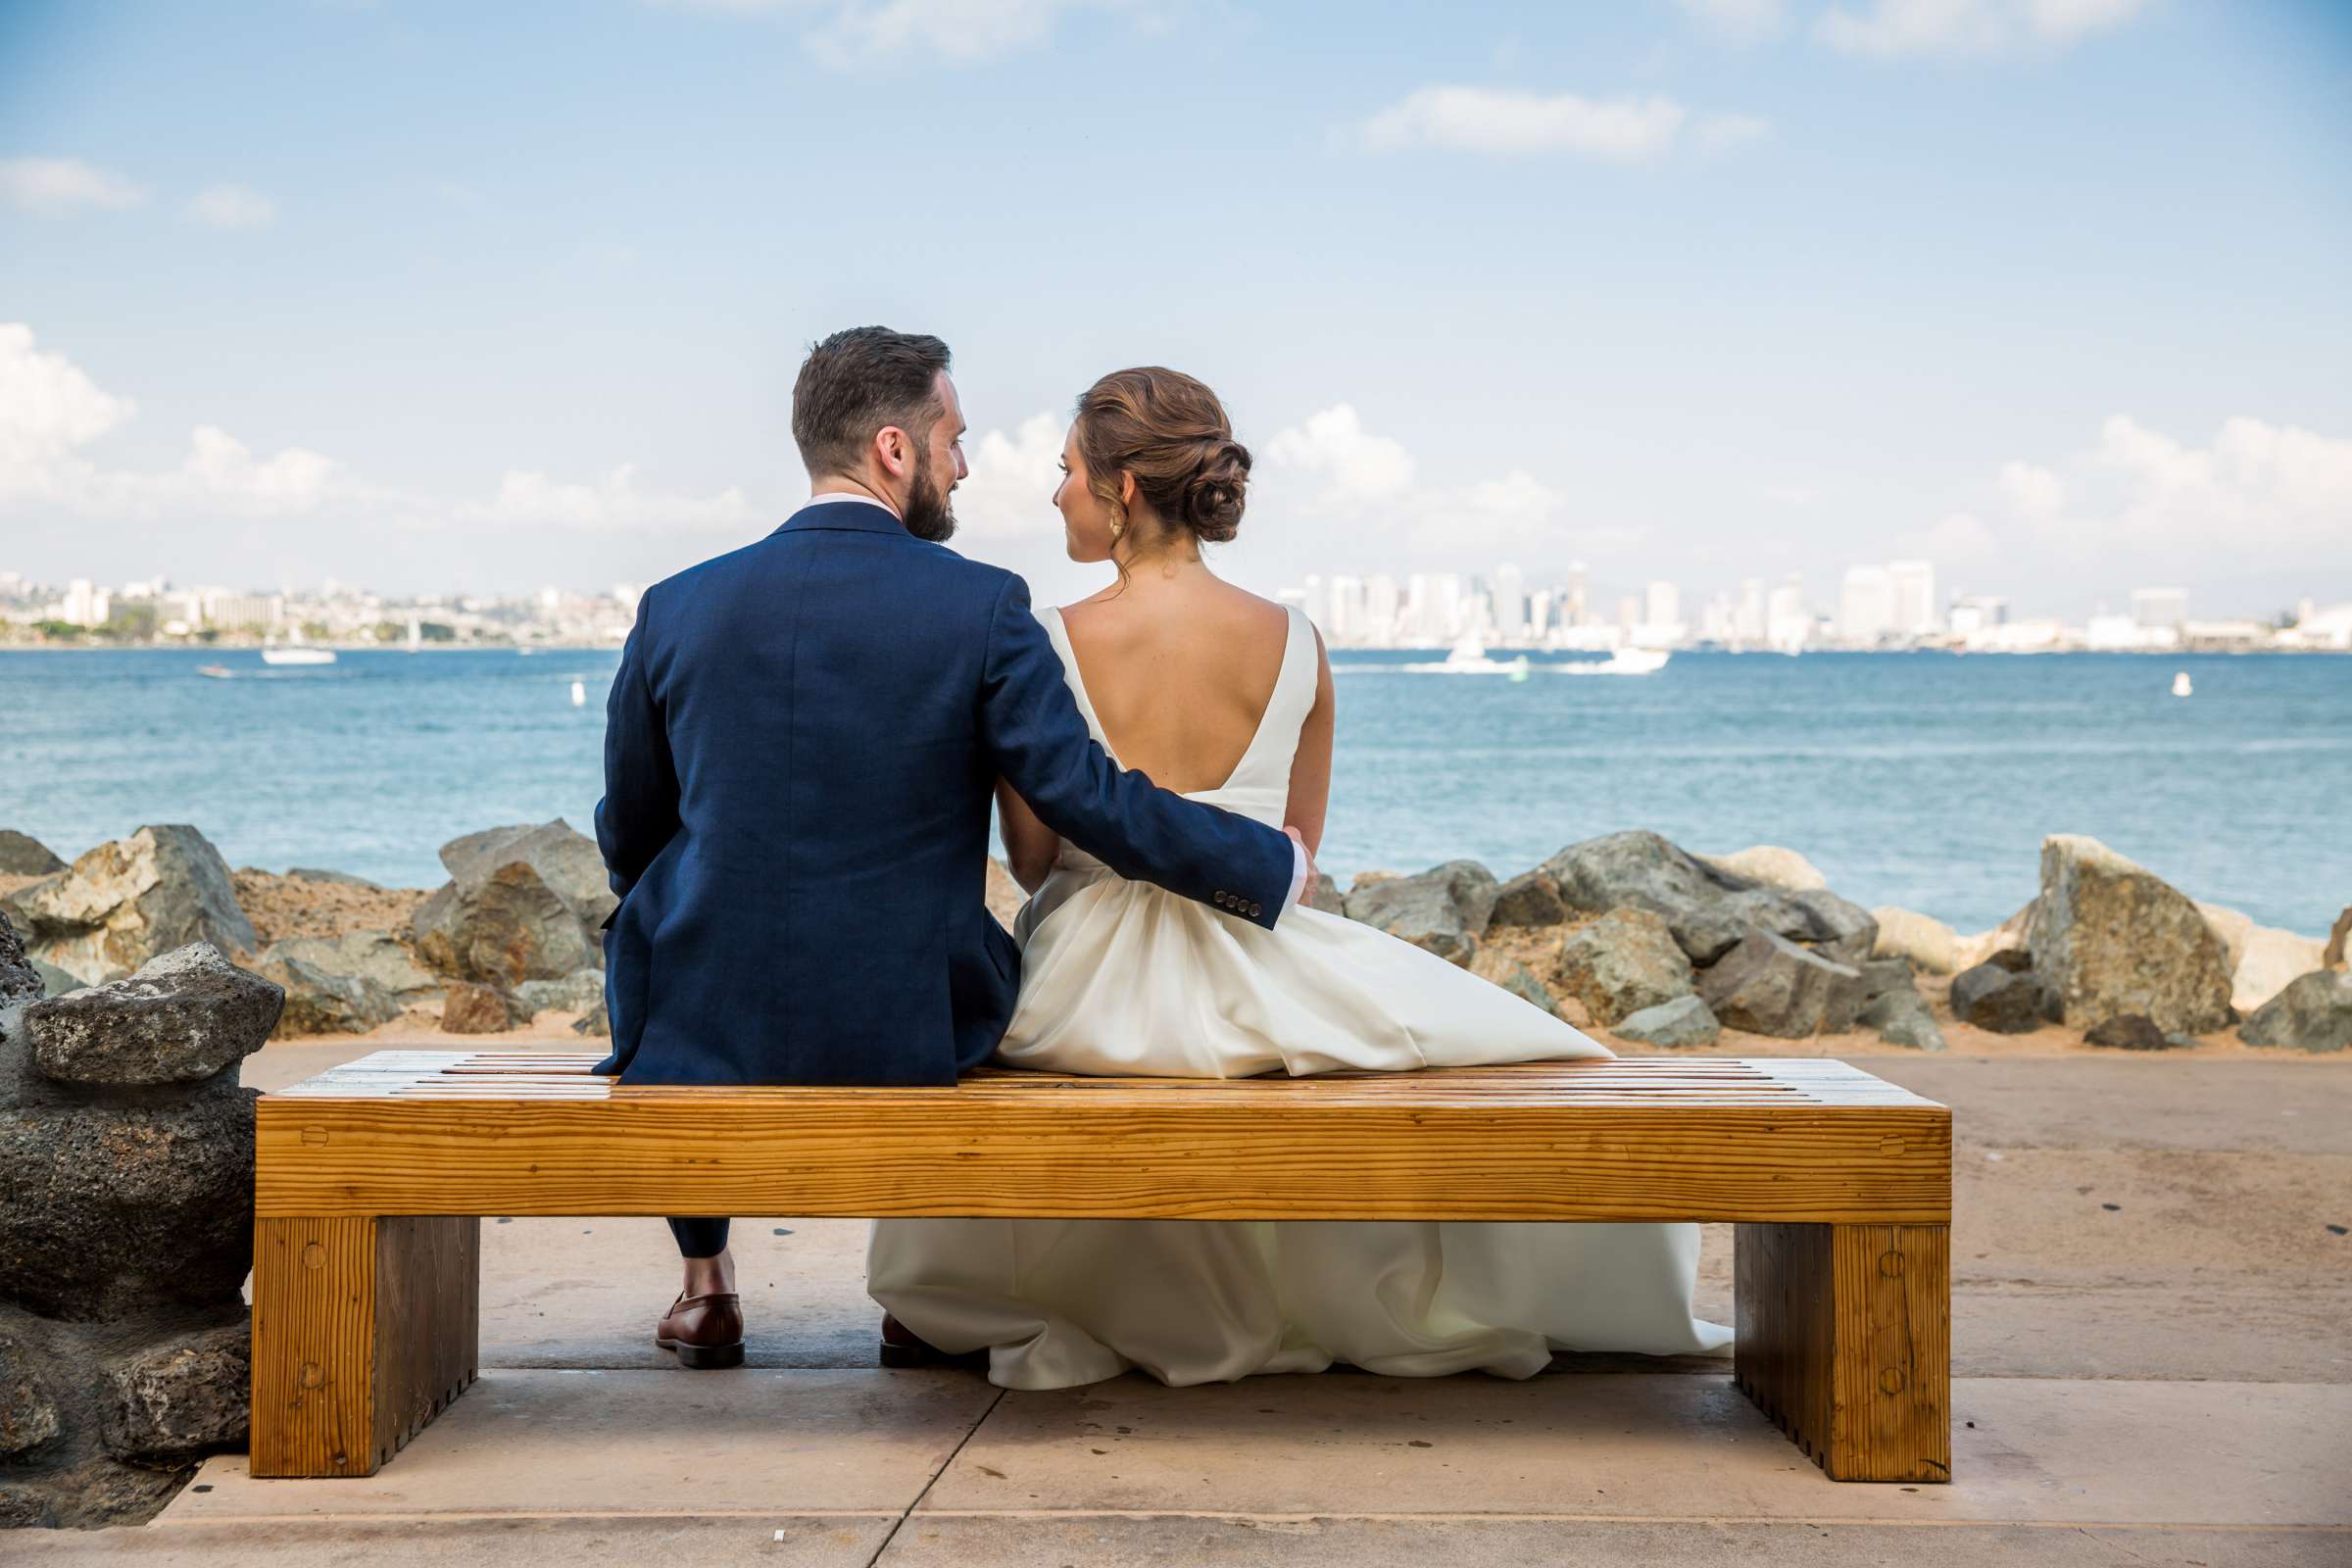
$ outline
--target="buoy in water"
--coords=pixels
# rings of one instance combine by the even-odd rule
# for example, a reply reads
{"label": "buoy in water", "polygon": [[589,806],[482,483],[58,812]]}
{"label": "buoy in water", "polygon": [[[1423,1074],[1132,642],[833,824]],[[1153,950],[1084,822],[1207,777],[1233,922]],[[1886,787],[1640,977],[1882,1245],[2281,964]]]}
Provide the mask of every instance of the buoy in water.
{"label": "buoy in water", "polygon": [[571,683],[570,690],[571,705],[576,708],[584,706],[586,695],[584,683],[576,680]]}
{"label": "buoy in water", "polygon": [[2185,698],[2192,695],[2192,683],[2189,673],[2184,670],[2176,673],[2171,688],[2171,694],[2178,698]]}

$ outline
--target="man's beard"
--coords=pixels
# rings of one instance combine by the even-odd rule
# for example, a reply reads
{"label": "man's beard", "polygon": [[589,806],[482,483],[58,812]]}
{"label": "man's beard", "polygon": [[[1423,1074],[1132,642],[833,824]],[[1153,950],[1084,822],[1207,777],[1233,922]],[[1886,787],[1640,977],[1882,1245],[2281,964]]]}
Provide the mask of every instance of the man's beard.
{"label": "man's beard", "polygon": [[918,455],[915,472],[902,521],[907,531],[917,538],[936,543],[944,543],[954,536],[957,522],[952,511],[950,487],[938,484],[927,448]]}

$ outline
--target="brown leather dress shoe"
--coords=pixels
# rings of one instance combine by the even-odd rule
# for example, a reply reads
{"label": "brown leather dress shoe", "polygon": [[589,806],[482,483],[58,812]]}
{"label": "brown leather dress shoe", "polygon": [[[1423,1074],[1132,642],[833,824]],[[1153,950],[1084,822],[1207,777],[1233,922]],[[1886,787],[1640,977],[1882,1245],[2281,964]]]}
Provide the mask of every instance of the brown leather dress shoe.
{"label": "brown leather dress shoe", "polygon": [[958,1353],[946,1352],[918,1337],[893,1316],[885,1314],[882,1322],[878,1363],[885,1368],[909,1368],[934,1365],[942,1365],[985,1370],[988,1364],[987,1349]]}
{"label": "brown leather dress shoe", "polygon": [[739,1297],[735,1292],[688,1297],[682,1294],[658,1325],[656,1343],[660,1348],[675,1351],[681,1366],[693,1369],[716,1369],[740,1366],[744,1362],[743,1320]]}

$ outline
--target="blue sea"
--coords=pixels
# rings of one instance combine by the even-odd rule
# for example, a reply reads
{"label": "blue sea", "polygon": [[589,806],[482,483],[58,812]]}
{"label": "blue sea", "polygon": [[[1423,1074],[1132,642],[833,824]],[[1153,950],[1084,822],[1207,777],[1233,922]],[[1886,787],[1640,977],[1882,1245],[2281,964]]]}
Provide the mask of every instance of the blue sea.
{"label": "blue sea", "polygon": [[[1339,877],[1474,857],[1507,877],[1579,838],[1646,826],[1703,853],[1770,842],[1801,851],[1850,899],[1921,908],[1967,930],[1997,923],[2033,894],[2043,834],[2089,833],[2202,898],[2305,933],[2324,934],[2352,892],[2352,659],[2277,656],[1678,655],[1654,676],[1579,674],[1575,658],[1540,659],[1527,681],[1405,671],[1437,655],[1340,652],[1334,656],[1341,713],[1324,867]],[[0,652],[0,710],[6,717],[0,818],[68,857],[150,821],[194,822],[237,864],[327,866],[401,885],[437,885],[439,844],[484,826],[561,816],[589,831],[600,783],[604,697],[617,662],[612,651],[345,652],[334,666],[270,670],[253,651]],[[2193,697],[2169,695],[2176,670],[2191,674]],[[200,677],[205,663],[227,665],[232,679]]]}

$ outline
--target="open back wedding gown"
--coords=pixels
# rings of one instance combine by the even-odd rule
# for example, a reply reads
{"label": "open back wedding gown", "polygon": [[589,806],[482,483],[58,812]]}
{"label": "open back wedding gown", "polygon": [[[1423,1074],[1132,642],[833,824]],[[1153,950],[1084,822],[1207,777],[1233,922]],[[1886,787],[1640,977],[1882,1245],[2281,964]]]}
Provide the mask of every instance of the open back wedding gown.
{"label": "open back wedding gown", "polygon": [[[1137,1366],[1172,1386],[1324,1368],[1338,1360],[1382,1374],[1423,1376],[1478,1369],[1523,1379],[1544,1368],[1553,1348],[1672,1353],[1721,1350],[1730,1332],[1690,1315],[1700,1238],[1696,1225],[915,1219],[877,1222],[869,1250],[868,1292],[906,1327],[945,1351],[989,1348],[992,1383],[1038,1390],[1096,1382]],[[1235,1077],[1609,1056],[1608,1049],[1500,988],[1358,921],[1298,906],[1269,930],[1117,873],[1065,843],[1056,866],[1015,922],[1025,958],[1019,1001],[997,1058],[1005,1065],[1079,1074]],[[1300,728],[1314,701],[1319,663],[1311,626],[1294,607],[1277,682],[1253,739],[1223,787],[1190,796],[1280,827]],[[1093,736],[1109,750],[1058,611],[1041,614]]]}

